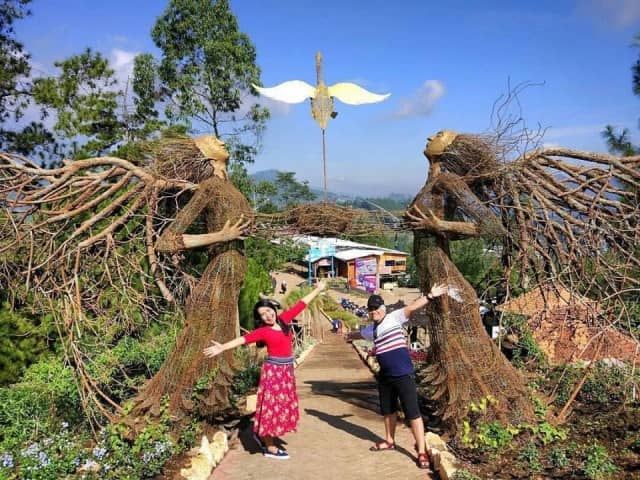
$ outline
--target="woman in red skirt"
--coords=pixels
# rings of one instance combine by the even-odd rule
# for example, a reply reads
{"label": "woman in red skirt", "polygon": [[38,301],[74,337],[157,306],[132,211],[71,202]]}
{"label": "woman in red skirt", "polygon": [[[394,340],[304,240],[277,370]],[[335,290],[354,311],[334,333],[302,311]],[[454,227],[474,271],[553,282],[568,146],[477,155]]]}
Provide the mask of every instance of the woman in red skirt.
{"label": "woman in red skirt", "polygon": [[255,306],[253,312],[256,323],[256,329],[248,334],[222,344],[212,341],[212,345],[204,350],[205,356],[212,357],[225,351],[247,343],[259,342],[267,346],[268,357],[262,366],[257,397],[257,405],[254,420],[254,436],[262,448],[264,455],[272,458],[285,459],[289,458],[288,453],[276,447],[274,443],[274,438],[296,430],[299,415],[298,402],[293,365],[293,330],[290,322],[324,289],[324,282],[318,282],[316,288],[300,300],[291,308],[278,315],[275,305],[270,300],[260,300]]}

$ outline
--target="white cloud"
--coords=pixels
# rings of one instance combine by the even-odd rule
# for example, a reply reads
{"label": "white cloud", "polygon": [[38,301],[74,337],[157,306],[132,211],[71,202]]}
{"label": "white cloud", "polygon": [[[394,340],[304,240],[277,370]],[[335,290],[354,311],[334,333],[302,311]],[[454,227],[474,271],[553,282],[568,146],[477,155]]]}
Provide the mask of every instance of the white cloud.
{"label": "white cloud", "polygon": [[617,28],[625,28],[640,20],[640,0],[578,0],[577,4],[577,8],[579,12],[585,15],[593,17],[600,21]]}
{"label": "white cloud", "polygon": [[392,115],[397,118],[402,118],[422,116],[426,116],[430,115],[437,101],[444,95],[445,91],[444,85],[439,80],[428,80],[409,98],[400,99],[400,107]]}
{"label": "white cloud", "polygon": [[135,57],[138,55],[138,52],[131,52],[115,48],[110,51],[110,63],[115,72],[115,78],[117,79],[119,88],[124,88],[129,80],[132,78],[134,62]]}

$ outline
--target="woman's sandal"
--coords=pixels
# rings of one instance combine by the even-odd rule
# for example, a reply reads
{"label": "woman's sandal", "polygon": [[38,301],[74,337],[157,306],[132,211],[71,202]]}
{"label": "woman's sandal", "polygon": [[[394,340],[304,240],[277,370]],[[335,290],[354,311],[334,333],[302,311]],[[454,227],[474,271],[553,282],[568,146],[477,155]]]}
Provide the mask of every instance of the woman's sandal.
{"label": "woman's sandal", "polygon": [[424,453],[419,453],[417,457],[416,463],[419,469],[429,469],[430,467],[430,463],[428,454],[426,452]]}
{"label": "woman's sandal", "polygon": [[376,443],[372,446],[371,446],[369,450],[375,452],[390,450],[395,450],[395,445],[394,443],[390,443],[386,441],[381,441],[383,442]]}

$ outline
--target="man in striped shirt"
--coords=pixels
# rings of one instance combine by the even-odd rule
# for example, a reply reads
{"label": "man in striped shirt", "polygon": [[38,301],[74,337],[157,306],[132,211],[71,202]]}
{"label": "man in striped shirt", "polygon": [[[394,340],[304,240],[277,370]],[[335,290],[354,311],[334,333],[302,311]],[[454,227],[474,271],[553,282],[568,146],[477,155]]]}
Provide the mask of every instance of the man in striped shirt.
{"label": "man in striped shirt", "polygon": [[417,392],[413,368],[404,334],[403,326],[413,312],[423,307],[430,301],[448,292],[448,285],[435,285],[426,296],[421,296],[406,307],[387,313],[383,298],[378,295],[370,295],[367,305],[369,317],[374,323],[360,332],[361,336],[374,342],[376,358],[381,368],[377,377],[381,412],[384,418],[385,439],[371,447],[370,451],[395,450],[394,440],[396,426],[398,398],[405,416],[409,423],[416,442],[418,468],[429,468],[429,461],[425,448],[423,420],[418,405]]}

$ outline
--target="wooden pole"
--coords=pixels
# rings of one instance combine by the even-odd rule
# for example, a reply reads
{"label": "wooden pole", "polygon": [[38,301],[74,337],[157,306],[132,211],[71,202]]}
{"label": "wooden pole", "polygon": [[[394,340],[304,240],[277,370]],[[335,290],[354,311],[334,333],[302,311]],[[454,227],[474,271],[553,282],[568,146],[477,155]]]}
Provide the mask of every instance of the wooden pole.
{"label": "wooden pole", "polygon": [[322,129],[322,144],[323,166],[323,179],[324,199],[324,203],[327,204],[328,202],[327,184],[326,163],[326,150],[325,135],[325,131],[326,130]]}

